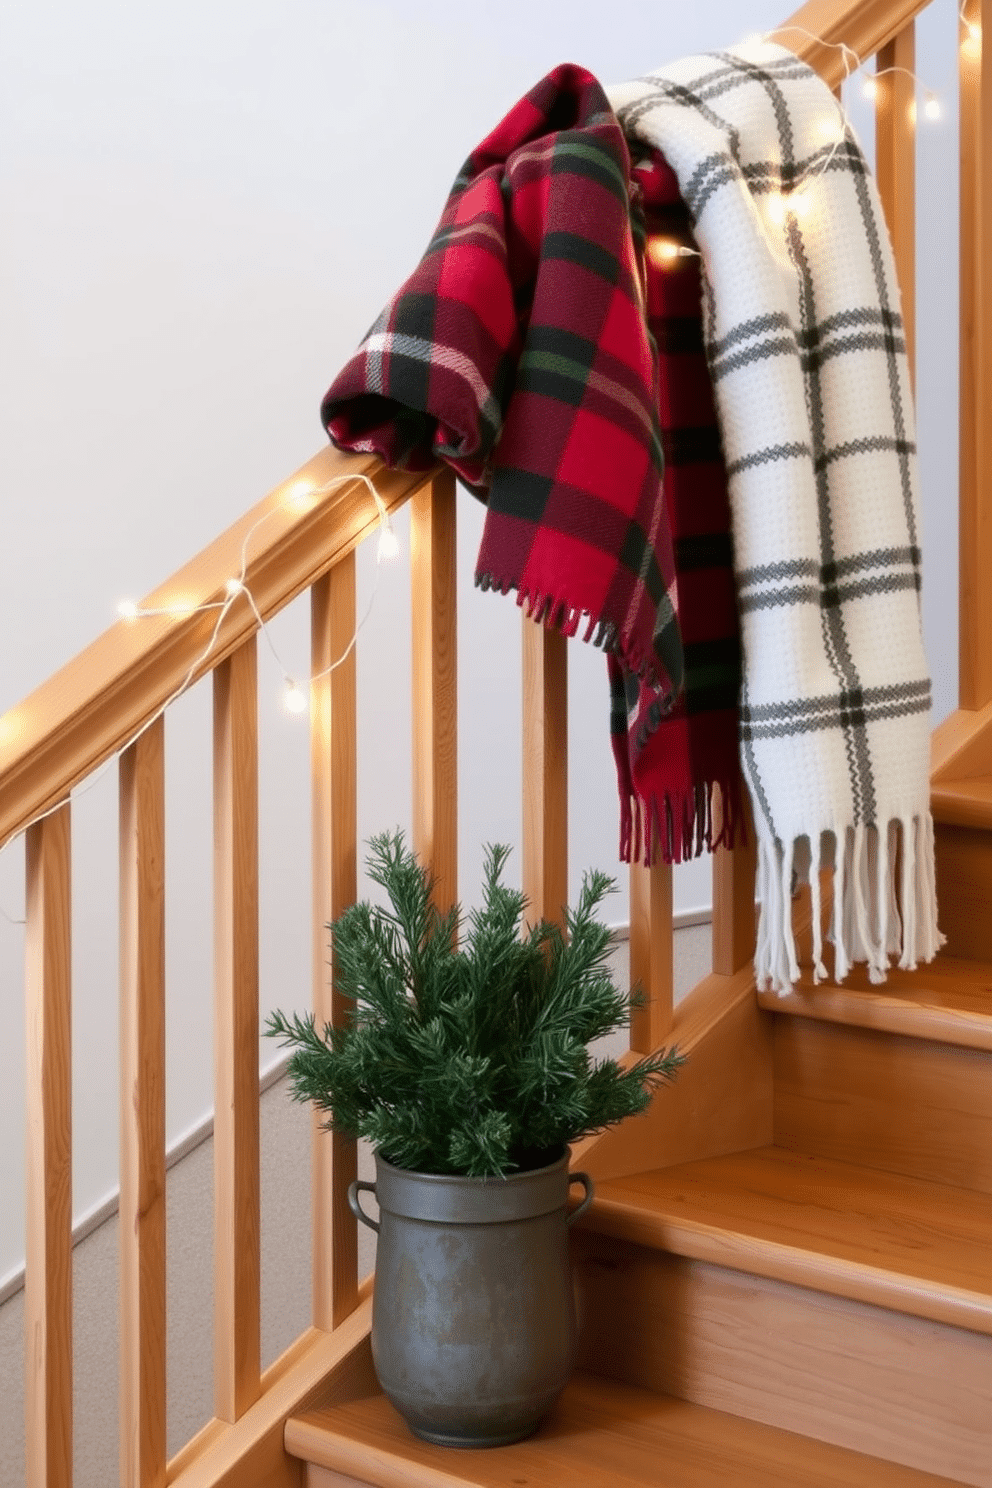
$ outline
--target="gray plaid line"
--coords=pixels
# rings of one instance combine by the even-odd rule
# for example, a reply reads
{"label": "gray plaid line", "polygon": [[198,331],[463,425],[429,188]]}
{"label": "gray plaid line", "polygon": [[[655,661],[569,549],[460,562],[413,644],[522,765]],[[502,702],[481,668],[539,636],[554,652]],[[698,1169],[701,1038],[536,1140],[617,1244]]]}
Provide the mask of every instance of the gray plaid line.
{"label": "gray plaid line", "polygon": [[884,352],[890,358],[892,351],[905,353],[906,345],[904,337],[891,334],[874,334],[867,331],[855,336],[850,336],[812,350],[800,351],[801,363],[804,370],[814,370],[824,363],[846,353],[871,350]]}
{"label": "gray plaid line", "polygon": [[784,444],[769,447],[761,451],[757,451],[727,465],[727,476],[732,476],[753,468],[783,460],[795,458],[810,457],[811,453],[810,446],[804,442]]}
{"label": "gray plaid line", "polygon": [[799,352],[794,335],[787,337],[761,343],[727,357],[711,365],[711,379],[714,383],[742,368],[783,355],[799,356]]}
{"label": "gray plaid line", "polygon": [[[812,698],[790,700],[741,709],[741,718],[752,724],[773,721],[783,722],[793,719],[811,718],[832,710],[849,709],[853,704],[842,704],[836,694],[822,694]],[[929,679],[925,679],[864,689],[861,702],[865,708],[891,704],[923,701],[929,704],[932,689]]]}
{"label": "gray plaid line", "polygon": [[785,560],[742,570],[737,577],[738,588],[742,589],[764,582],[789,578],[812,577],[824,582],[833,582],[838,578],[888,564],[915,564],[919,562],[920,553],[909,547],[870,550],[847,558],[835,560],[831,572],[824,572],[819,564],[809,559]]}
{"label": "gray plaid line", "polygon": [[788,589],[780,589],[739,598],[738,609],[740,614],[745,614],[760,610],[789,607],[805,604],[820,605],[821,593],[819,586],[795,586]]}
{"label": "gray plaid line", "polygon": [[[876,802],[871,760],[863,727],[854,726],[853,721],[844,731],[844,739],[852,790],[855,822],[874,819]],[[853,693],[861,684],[850,649],[841,604],[821,605],[821,621],[827,659],[844,692]],[[787,220],[789,250],[799,282],[801,324],[808,332],[817,322],[812,274],[798,221],[793,217]],[[805,369],[814,457],[817,461],[826,452],[825,416],[819,367],[814,364]],[[821,556],[821,565],[826,567],[835,560],[830,494],[827,467],[814,469],[817,492]]]}
{"label": "gray plaid line", "polygon": [[[820,457],[820,462],[825,465],[853,455],[883,452],[916,453],[915,442],[907,445],[896,439],[885,436],[872,436],[851,441],[837,446]],[[911,556],[913,561],[918,561],[918,557],[913,557],[914,550],[909,547],[889,550],[893,552],[899,551]]]}
{"label": "gray plaid line", "polygon": [[794,140],[790,117],[781,90],[776,84],[770,69],[742,58],[733,58],[728,54],[719,54],[746,76],[759,84],[770,101],[775,118],[782,160],[782,178],[792,181],[795,173]]}
{"label": "gray plaid line", "polygon": [[[879,302],[883,314],[894,317],[898,309],[891,306],[880,235],[864,175],[855,175],[855,188],[868,242]],[[906,422],[901,393],[897,352],[906,350],[905,343],[898,347],[893,336],[887,350],[887,367],[893,423],[897,440],[908,446]],[[919,544],[914,507],[910,460],[906,452],[897,455],[907,533],[911,547],[918,550]]]}
{"label": "gray plaid line", "polygon": [[802,559],[798,560],[785,560],[770,564],[756,566],[740,571],[737,580],[740,589],[753,584],[777,579],[807,577],[819,578],[820,566],[812,560]]}
{"label": "gray plaid line", "polygon": [[738,597],[738,607],[741,614],[768,609],[795,606],[808,603],[817,604],[826,615],[830,615],[842,606],[856,599],[919,588],[919,573],[915,570],[904,574],[890,574],[846,585],[826,584],[814,586],[802,585]]}
{"label": "gray plaid line", "polygon": [[735,160],[739,160],[739,131],[731,127],[726,120],[708,108],[692,87],[647,75],[636,80],[655,90],[655,96],[641,99],[623,107],[617,116],[625,133],[631,130],[636,133],[636,126],[643,117],[668,101],[680,103],[693,109],[728,138],[730,152]]}
{"label": "gray plaid line", "polygon": [[715,359],[721,356],[734,345],[766,331],[785,329],[791,332],[791,325],[787,315],[783,312],[775,312],[765,315],[755,317],[738,325],[724,337],[708,343],[711,358]]}
{"label": "gray plaid line", "polygon": [[[750,726],[741,721],[739,737],[742,742],[761,739],[787,738],[832,729],[842,729],[848,737],[852,731],[852,719],[844,712],[838,709],[837,713],[791,723]],[[930,708],[930,699],[926,698],[904,704],[896,704],[858,711],[864,715],[856,724],[858,734],[863,738],[865,729],[873,724],[892,719],[904,718],[928,712]],[[875,818],[868,814],[864,819],[870,822]]]}
{"label": "gray plaid line", "polygon": [[920,551],[907,545],[903,547],[871,550],[847,558],[836,560],[834,566],[834,577],[843,577],[856,572],[885,565],[906,564],[917,566],[920,561]]}
{"label": "gray plaid line", "polygon": [[829,316],[821,323],[812,327],[810,331],[804,331],[801,343],[805,348],[814,346],[838,329],[867,326],[879,326],[888,331],[903,330],[903,320],[900,314],[893,315],[868,306],[864,306],[841,311]]}

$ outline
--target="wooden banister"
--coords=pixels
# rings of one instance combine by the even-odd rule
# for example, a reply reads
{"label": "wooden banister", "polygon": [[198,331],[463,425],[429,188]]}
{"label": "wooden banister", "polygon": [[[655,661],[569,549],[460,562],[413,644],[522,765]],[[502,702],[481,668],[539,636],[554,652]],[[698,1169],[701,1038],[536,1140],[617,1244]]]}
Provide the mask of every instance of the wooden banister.
{"label": "wooden banister", "polygon": [[429,864],[436,878],[435,901],[442,912],[452,907],[458,899],[457,844],[457,596],[455,482],[451,471],[444,470],[414,497],[411,514],[412,760],[413,846],[422,862]]}
{"label": "wooden banister", "polygon": [[639,987],[646,998],[645,1004],[631,1013],[630,1049],[638,1054],[648,1054],[661,1045],[671,1029],[673,1010],[673,929],[672,868],[659,859],[649,867],[634,864],[630,873],[630,934],[629,951],[631,987]]}
{"label": "wooden banister", "polygon": [[[959,281],[960,316],[959,593],[960,622],[959,707],[977,711],[992,701],[992,588],[987,580],[992,567],[992,455],[989,450],[987,420],[988,389],[992,383],[992,121],[992,46],[970,43],[966,36],[960,48],[960,101],[961,199]],[[981,26],[984,35],[992,35],[992,5],[986,0],[966,0],[965,22]]]}
{"label": "wooden banister", "polygon": [[[313,1006],[317,1027],[343,1026],[349,1007],[334,989],[333,951],[326,927],[357,899],[357,740],[356,647],[345,655],[354,635],[356,620],[356,563],[352,552],[313,586],[311,605],[311,659],[312,669],[311,722],[313,953]],[[329,1331],[340,1324],[357,1306],[357,1224],[347,1205],[347,1189],[357,1176],[357,1149],[355,1139],[323,1130],[323,1113],[314,1112],[312,1183],[313,1285],[312,1312],[314,1327]]]}
{"label": "wooden banister", "polygon": [[771,39],[791,49],[818,72],[831,87],[836,87],[847,76],[850,69],[837,45],[843,43],[862,60],[867,60],[890,42],[929,4],[931,0],[809,0],[769,35]]}
{"label": "wooden banister", "polygon": [[205,675],[255,632],[256,620],[247,602],[232,604],[207,659],[203,660],[215,623],[215,613],[188,614],[191,606],[224,601],[228,579],[240,574],[243,544],[253,529],[245,578],[263,618],[268,618],[355,548],[378,524],[377,508],[363,482],[352,479],[324,493],[319,488],[342,477],[370,472],[388,511],[396,510],[431,476],[385,471],[373,457],[349,457],[329,448],[313,458],[143,602],[143,609],[174,608],[174,614],[118,622],[26,699],[0,717],[0,846],[123,746],[181,687],[189,674]]}
{"label": "wooden banister", "polygon": [[214,1021],[215,1115],[214,1127],[215,1217],[214,1391],[215,1415],[222,1420],[235,1423],[258,1398],[260,1374],[260,1256],[258,922],[258,819],[257,670],[256,645],[254,635],[214,671],[214,897],[215,1016]]}
{"label": "wooden banister", "polygon": [[26,847],[27,930],[26,939],[26,1150],[25,1407],[27,1488],[72,1488],[73,1461],[71,1197],[72,1189],[71,1119],[71,997],[70,860],[70,808],[68,803],[29,829]]}
{"label": "wooden banister", "polygon": [[901,305],[911,376],[915,371],[915,236],[915,155],[916,133],[915,62],[915,23],[911,22],[879,51],[876,62],[878,89],[876,100],[876,178],[892,243],[901,295]]}
{"label": "wooden banister", "polygon": [[529,902],[528,918],[533,924],[542,919],[564,925],[564,907],[568,902],[568,854],[567,641],[560,633],[543,629],[525,617],[522,621],[523,793],[523,890]]}
{"label": "wooden banister", "polygon": [[164,719],[159,719],[122,755],[120,767],[120,1317],[120,1481],[124,1488],[163,1488],[166,1471],[166,1168],[165,1145],[165,882],[164,863],[165,815]]}

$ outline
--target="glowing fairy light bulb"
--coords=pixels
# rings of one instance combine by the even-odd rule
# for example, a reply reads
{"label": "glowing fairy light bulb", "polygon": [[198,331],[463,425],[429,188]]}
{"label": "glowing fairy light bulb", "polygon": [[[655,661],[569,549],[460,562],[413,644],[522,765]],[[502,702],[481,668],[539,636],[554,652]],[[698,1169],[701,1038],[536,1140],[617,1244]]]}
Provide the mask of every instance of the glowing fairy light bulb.
{"label": "glowing fairy light bulb", "polygon": [[934,121],[941,119],[942,112],[939,99],[933,93],[929,93],[924,104],[924,113],[927,119]]}
{"label": "glowing fairy light bulb", "polygon": [[244,585],[240,579],[236,578],[229,578],[225,587],[228,598],[233,598],[244,591]]}
{"label": "glowing fairy light bulb", "polygon": [[391,523],[387,521],[380,526],[377,551],[378,560],[391,560],[399,554],[399,542]]}
{"label": "glowing fairy light bulb", "polygon": [[648,243],[648,253],[653,262],[662,267],[669,265],[679,257],[679,245],[674,241],[658,237],[651,237]]}
{"label": "glowing fairy light bulb", "polygon": [[864,79],[862,90],[865,98],[872,101],[877,100],[879,93],[879,84],[876,78],[872,77],[868,77]]}
{"label": "glowing fairy light bulb", "polygon": [[117,607],[118,614],[123,618],[128,619],[133,619],[137,617],[138,613],[138,606],[134,601],[128,600],[124,600],[119,603]]}
{"label": "glowing fairy light bulb", "polygon": [[780,225],[785,221],[786,209],[785,202],[781,196],[774,195],[769,198],[767,205],[767,214],[772,223],[776,225]]}
{"label": "glowing fairy light bulb", "polygon": [[284,707],[292,714],[301,714],[309,710],[309,701],[301,686],[295,679],[287,677],[283,698]]}
{"label": "glowing fairy light bulb", "polygon": [[812,201],[808,191],[800,191],[792,194],[788,202],[788,207],[798,218],[803,219],[807,218],[812,208]]}

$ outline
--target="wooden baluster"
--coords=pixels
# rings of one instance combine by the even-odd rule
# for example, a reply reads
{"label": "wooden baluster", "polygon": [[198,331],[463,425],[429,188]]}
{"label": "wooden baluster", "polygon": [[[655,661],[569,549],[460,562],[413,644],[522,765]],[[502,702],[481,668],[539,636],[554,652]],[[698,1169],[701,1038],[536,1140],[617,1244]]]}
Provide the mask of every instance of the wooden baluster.
{"label": "wooden baluster", "polygon": [[50,815],[28,828],[26,846],[26,1267],[24,1313],[25,1365],[25,1443],[27,1488],[71,1488],[73,1468],[71,1166],[71,960],[70,807],[68,801]]}
{"label": "wooden baluster", "polygon": [[[748,845],[730,850],[721,847],[713,854],[713,882],[712,965],[714,972],[731,977],[754,958],[756,921],[755,913],[756,841],[746,790],[741,782],[740,789]],[[719,834],[722,808],[719,789],[714,787],[714,836]]]}
{"label": "wooden baluster", "polygon": [[122,755],[120,765],[120,1325],[120,1481],[123,1488],[162,1488],[166,1480],[166,1193],[165,1130],[164,720],[160,718]]}
{"label": "wooden baluster", "polygon": [[659,859],[649,867],[633,863],[630,872],[630,983],[632,988],[640,987],[648,1000],[645,1006],[632,1012],[630,1030],[630,1048],[636,1053],[647,1054],[661,1046],[671,1028],[673,1011],[673,944],[672,867]]}
{"label": "wooden baluster", "polygon": [[456,533],[454,476],[445,469],[411,499],[413,848],[424,863],[430,864],[437,880],[435,901],[442,912],[457,901],[457,762]]}
{"label": "wooden baluster", "polygon": [[567,638],[524,617],[522,623],[523,662],[522,681],[523,717],[523,889],[528,898],[530,922],[546,919],[564,926],[564,911],[568,895]]}
{"label": "wooden baluster", "polygon": [[992,377],[992,105],[992,47],[971,39],[966,26],[975,25],[992,36],[992,0],[966,0],[960,52],[960,223],[959,297],[960,301],[959,456],[959,707],[976,711],[992,700],[992,587],[987,580],[992,567],[992,457],[987,436],[985,409]]}
{"label": "wooden baluster", "polygon": [[[355,554],[351,552],[313,586],[311,593],[311,656],[313,677],[311,704],[313,946],[313,1006],[317,1028],[343,1025],[348,1004],[333,991],[334,975],[327,924],[340,916],[357,898],[357,736],[355,648],[329,675],[320,675],[341,658],[353,637],[356,619]],[[358,1173],[356,1140],[322,1130],[323,1113],[315,1113],[312,1168],[313,1326],[330,1331],[357,1306],[357,1224],[347,1205],[347,1189]]]}
{"label": "wooden baluster", "polygon": [[214,671],[214,787],[215,1129],[215,1415],[224,1421],[237,1421],[258,1397],[260,1373],[260,1237],[258,1017],[258,869],[256,644],[253,636]]}
{"label": "wooden baluster", "polygon": [[915,78],[915,26],[912,21],[877,54],[878,91],[876,105],[876,178],[894,251],[911,377],[915,372],[915,145],[916,123]]}

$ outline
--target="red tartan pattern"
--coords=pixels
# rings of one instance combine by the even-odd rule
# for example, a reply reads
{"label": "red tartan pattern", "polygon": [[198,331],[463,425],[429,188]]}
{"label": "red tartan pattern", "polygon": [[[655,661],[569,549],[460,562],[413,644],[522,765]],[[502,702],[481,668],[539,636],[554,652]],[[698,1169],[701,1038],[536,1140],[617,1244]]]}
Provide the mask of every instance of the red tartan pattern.
{"label": "red tartan pattern", "polygon": [[643,290],[643,224],[631,196],[628,148],[599,83],[583,69],[566,64],[544,78],[474,151],[459,174],[427,252],[326,394],[320,411],[331,439],[342,448],[376,453],[393,468],[428,469],[442,459],[489,505],[476,573],[477,584],[516,594],[531,616],[568,634],[583,631],[672,701],[682,684],[683,657],[674,599],[674,562],[663,488],[655,352],[645,321]]}
{"label": "red tartan pattern", "polygon": [[[648,324],[658,349],[660,421],[664,454],[664,489],[668,522],[673,533],[678,613],[685,660],[684,689],[672,710],[665,711],[665,700],[646,682],[628,674],[609,657],[612,740],[621,796],[621,857],[650,862],[659,851],[666,862],[678,862],[743,836],[737,739],[741,655],[733,569],[727,482],[711,383],[703,346],[700,258],[692,254],[664,259],[656,252],[659,243],[695,249],[689,213],[679,193],[677,179],[658,150],[651,152],[634,167],[634,178],[642,187],[648,237],[647,268]],[[710,796],[714,784],[720,787],[723,806],[721,831],[714,838]]]}

